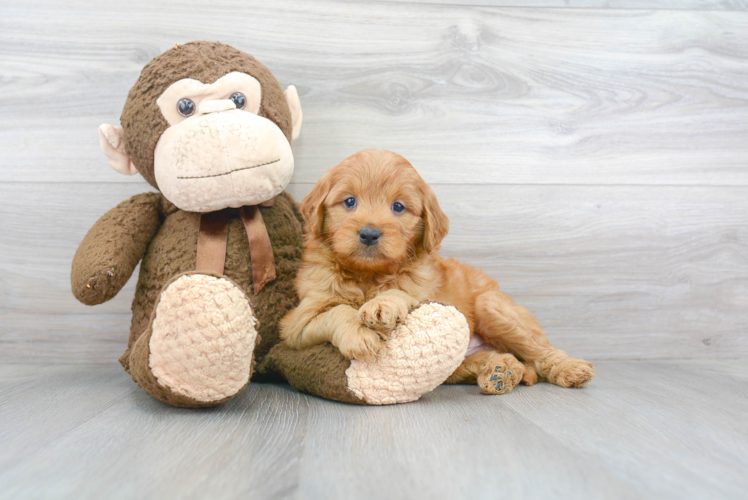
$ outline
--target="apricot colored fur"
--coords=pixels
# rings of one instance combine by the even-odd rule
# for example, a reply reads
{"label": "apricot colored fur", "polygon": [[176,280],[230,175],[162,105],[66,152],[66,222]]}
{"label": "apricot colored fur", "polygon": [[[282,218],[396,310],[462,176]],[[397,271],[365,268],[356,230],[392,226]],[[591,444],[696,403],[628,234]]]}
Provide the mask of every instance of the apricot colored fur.
{"label": "apricot colored fur", "polygon": [[[301,303],[281,321],[281,337],[292,347],[300,349],[330,341],[350,360],[374,357],[390,332],[419,302],[430,301],[453,305],[466,316],[471,331],[478,334],[496,350],[469,356],[447,383],[478,382],[485,393],[506,393],[521,380],[530,385],[540,377],[562,387],[583,387],[594,375],[593,364],[569,356],[551,345],[538,323],[525,307],[515,305],[511,298],[500,290],[497,282],[482,271],[451,258],[445,259],[437,254],[440,243],[448,231],[449,223],[433,192],[407,160],[391,151],[364,150],[348,158],[327,172],[300,205],[305,222],[305,260],[295,280]],[[382,233],[377,245],[367,246],[359,240],[359,231],[367,226]],[[500,390],[482,382],[494,376],[503,376],[507,370],[513,372]],[[392,209],[394,201],[401,203],[406,209],[398,214]],[[355,197],[356,208],[345,208],[343,201]]]}

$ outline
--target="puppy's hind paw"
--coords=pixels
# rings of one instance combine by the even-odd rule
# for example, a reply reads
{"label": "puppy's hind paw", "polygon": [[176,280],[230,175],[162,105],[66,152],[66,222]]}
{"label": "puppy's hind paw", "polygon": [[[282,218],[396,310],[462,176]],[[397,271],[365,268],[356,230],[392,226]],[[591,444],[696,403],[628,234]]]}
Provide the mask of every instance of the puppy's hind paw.
{"label": "puppy's hind paw", "polygon": [[525,374],[522,378],[522,383],[528,386],[531,386],[537,383],[539,379],[538,375],[533,365],[528,363],[524,363],[525,370]]}
{"label": "puppy's hind paw", "polygon": [[590,380],[595,377],[594,370],[594,365],[584,360],[573,358],[567,358],[561,363],[551,369],[547,378],[551,382],[562,387],[571,388],[578,388],[585,387]]}
{"label": "puppy's hind paw", "polygon": [[524,365],[511,355],[494,355],[483,368],[481,373],[477,377],[477,383],[483,393],[488,394],[505,394],[511,391],[523,378],[525,371]]}

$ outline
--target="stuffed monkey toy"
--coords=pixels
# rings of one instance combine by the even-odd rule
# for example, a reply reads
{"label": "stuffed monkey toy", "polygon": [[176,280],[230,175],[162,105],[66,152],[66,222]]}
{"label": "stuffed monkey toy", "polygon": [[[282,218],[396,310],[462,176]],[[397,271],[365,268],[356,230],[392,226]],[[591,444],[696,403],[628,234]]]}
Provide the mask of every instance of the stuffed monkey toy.
{"label": "stuffed monkey toy", "polygon": [[295,201],[285,191],[295,167],[290,142],[299,135],[302,116],[298,93],[292,85],[284,92],[272,73],[252,56],[226,45],[212,42],[193,42],[172,48],[147,64],[129,94],[121,116],[121,127],[103,124],[99,129],[101,147],[115,171],[130,175],[138,173],[159,192],[142,193],[126,200],[100,218],[88,232],[74,256],[71,275],[72,292],[83,304],[96,305],[115,297],[141,261],[128,346],[120,361],[133,380],[155,398],[178,407],[215,406],[239,394],[251,379],[284,379],[300,390],[339,401],[364,404],[381,404],[411,401],[442,383],[461,362],[469,339],[465,319],[453,308],[429,303],[411,312],[378,359],[367,362],[348,361],[330,343],[298,352],[279,344],[278,322],[298,301],[293,284],[303,251],[302,218]]}

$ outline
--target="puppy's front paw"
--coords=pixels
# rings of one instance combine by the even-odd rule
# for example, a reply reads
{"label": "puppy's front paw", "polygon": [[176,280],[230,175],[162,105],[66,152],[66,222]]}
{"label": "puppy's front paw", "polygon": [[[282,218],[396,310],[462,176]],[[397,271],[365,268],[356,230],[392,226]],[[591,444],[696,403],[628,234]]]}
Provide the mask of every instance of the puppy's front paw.
{"label": "puppy's front paw", "polygon": [[369,328],[389,333],[401,322],[405,319],[409,312],[410,306],[407,302],[394,298],[381,296],[373,299],[363,305],[359,310],[359,318],[362,324]]}
{"label": "puppy's front paw", "polygon": [[343,355],[349,359],[363,360],[374,358],[379,350],[383,347],[383,342],[379,335],[374,331],[368,328],[363,327],[359,327],[343,333],[335,344]]}

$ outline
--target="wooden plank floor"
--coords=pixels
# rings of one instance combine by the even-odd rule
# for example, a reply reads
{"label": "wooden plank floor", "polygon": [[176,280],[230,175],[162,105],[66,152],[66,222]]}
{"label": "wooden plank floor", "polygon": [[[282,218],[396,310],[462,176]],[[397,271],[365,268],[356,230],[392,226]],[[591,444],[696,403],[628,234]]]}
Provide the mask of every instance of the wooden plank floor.
{"label": "wooden plank floor", "polygon": [[597,379],[585,390],[564,390],[548,384],[519,388],[507,396],[488,397],[471,386],[441,387],[415,403],[388,407],[355,407],[299,394],[285,385],[253,384],[236,399],[216,409],[190,410],[172,408],[158,402],[139,389],[117,365],[0,365],[0,498],[296,498],[478,499],[617,498],[746,498],[748,458],[748,369],[743,361],[599,361]]}

